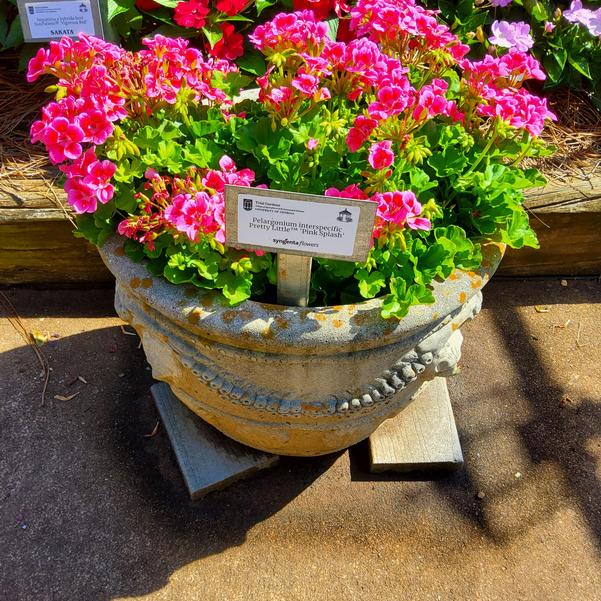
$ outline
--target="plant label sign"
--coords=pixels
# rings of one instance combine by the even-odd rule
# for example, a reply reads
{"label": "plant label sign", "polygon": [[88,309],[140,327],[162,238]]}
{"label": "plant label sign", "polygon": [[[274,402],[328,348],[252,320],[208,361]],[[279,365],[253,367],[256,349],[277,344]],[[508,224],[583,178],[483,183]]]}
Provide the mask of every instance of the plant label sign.
{"label": "plant label sign", "polygon": [[62,38],[63,36],[75,38],[80,33],[103,37],[103,28],[99,0],[18,0],[18,9],[25,42],[39,42]]}
{"label": "plant label sign", "polygon": [[371,245],[373,228],[377,205],[373,201],[340,198],[274,190],[227,185],[225,193],[226,227],[226,244],[234,248],[255,249],[291,255],[315,256],[348,261],[361,262],[366,260]]}

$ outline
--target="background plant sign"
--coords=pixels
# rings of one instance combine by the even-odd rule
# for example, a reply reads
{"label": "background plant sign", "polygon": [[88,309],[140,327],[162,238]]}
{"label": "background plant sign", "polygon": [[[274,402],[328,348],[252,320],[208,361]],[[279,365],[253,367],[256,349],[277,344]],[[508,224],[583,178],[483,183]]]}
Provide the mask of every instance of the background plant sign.
{"label": "background plant sign", "polygon": [[274,252],[278,253],[278,301],[282,304],[306,306],[309,290],[312,256],[364,263],[370,250],[377,205],[371,201],[332,197],[239,186],[225,185],[226,245],[233,247]]}
{"label": "background plant sign", "polygon": [[80,33],[104,37],[99,0],[45,0],[41,1],[23,0],[18,0],[18,8],[25,42],[39,42],[59,39],[64,36],[75,38]]}

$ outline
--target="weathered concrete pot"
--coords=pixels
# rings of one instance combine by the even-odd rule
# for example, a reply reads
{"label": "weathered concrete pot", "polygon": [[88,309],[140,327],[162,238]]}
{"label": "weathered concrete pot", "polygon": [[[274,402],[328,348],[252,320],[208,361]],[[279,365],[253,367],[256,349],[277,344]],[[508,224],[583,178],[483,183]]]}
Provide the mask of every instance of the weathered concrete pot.
{"label": "weathered concrete pot", "polygon": [[133,262],[123,254],[122,239],[113,238],[100,249],[103,259],[117,280],[115,305],[118,314],[138,331],[155,378],[167,382],[179,399],[198,415],[230,437],[256,449],[284,455],[311,456],[329,453],[349,446],[369,436],[381,422],[401,411],[432,378],[453,373],[459,357],[462,338],[459,327],[481,310],[481,289],[495,270],[502,256],[502,249],[489,244],[484,267],[477,273],[456,271],[447,282],[434,284],[435,305],[413,307],[403,320],[385,320],[380,317],[381,300],[376,299],[352,305],[314,308],[287,307],[248,301],[234,308],[224,306],[219,295],[193,287],[172,285],[162,279],[151,277],[143,264]]}

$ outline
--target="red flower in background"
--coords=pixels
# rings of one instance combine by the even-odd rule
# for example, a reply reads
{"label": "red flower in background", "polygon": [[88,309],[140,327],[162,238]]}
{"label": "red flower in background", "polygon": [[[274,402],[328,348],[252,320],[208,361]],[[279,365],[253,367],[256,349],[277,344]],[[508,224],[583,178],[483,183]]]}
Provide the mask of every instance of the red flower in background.
{"label": "red flower in background", "polygon": [[229,23],[221,23],[220,28],[222,32],[222,38],[213,47],[208,49],[208,52],[214,57],[223,59],[234,60],[244,54],[243,43],[244,39],[242,35],[236,32],[234,26]]}
{"label": "red flower in background", "polygon": [[235,15],[242,11],[247,5],[247,0],[218,0],[215,5],[216,9],[227,14],[231,16]]}
{"label": "red flower in background", "polygon": [[177,24],[183,27],[188,27],[198,29],[202,28],[204,26],[206,21],[205,17],[209,13],[208,0],[190,0],[186,2],[179,2],[176,6],[174,12],[174,19]]}
{"label": "red flower in background", "polygon": [[157,9],[161,7],[161,5],[157,3],[153,0],[135,0],[136,7],[142,10],[148,11],[152,11]]}
{"label": "red flower in background", "polygon": [[334,8],[335,4],[337,4],[336,0],[293,0],[293,7],[295,11],[311,9],[318,20],[325,20]]}

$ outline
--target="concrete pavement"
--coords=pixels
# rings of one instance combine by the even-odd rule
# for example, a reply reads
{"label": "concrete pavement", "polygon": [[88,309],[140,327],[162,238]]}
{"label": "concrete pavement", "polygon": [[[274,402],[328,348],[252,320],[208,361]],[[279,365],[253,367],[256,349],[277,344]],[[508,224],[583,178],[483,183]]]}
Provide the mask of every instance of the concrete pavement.
{"label": "concrete pavement", "polygon": [[518,281],[498,280],[486,287],[483,313],[466,327],[462,373],[448,383],[466,463],[464,469],[452,475],[433,474],[372,476],[368,473],[365,444],[336,455],[309,460],[284,458],[278,467],[191,504],[164,431],[152,435],[158,418],[147,390],[152,381],[136,337],[124,334],[112,308],[112,290],[6,290],[29,330],[49,339],[41,348],[52,369],[45,406],[39,402],[43,379],[35,355],[3,316],[0,321],[0,601],[146,599],[153,600],[468,600],[597,601],[601,592],[601,282],[588,280]]}

